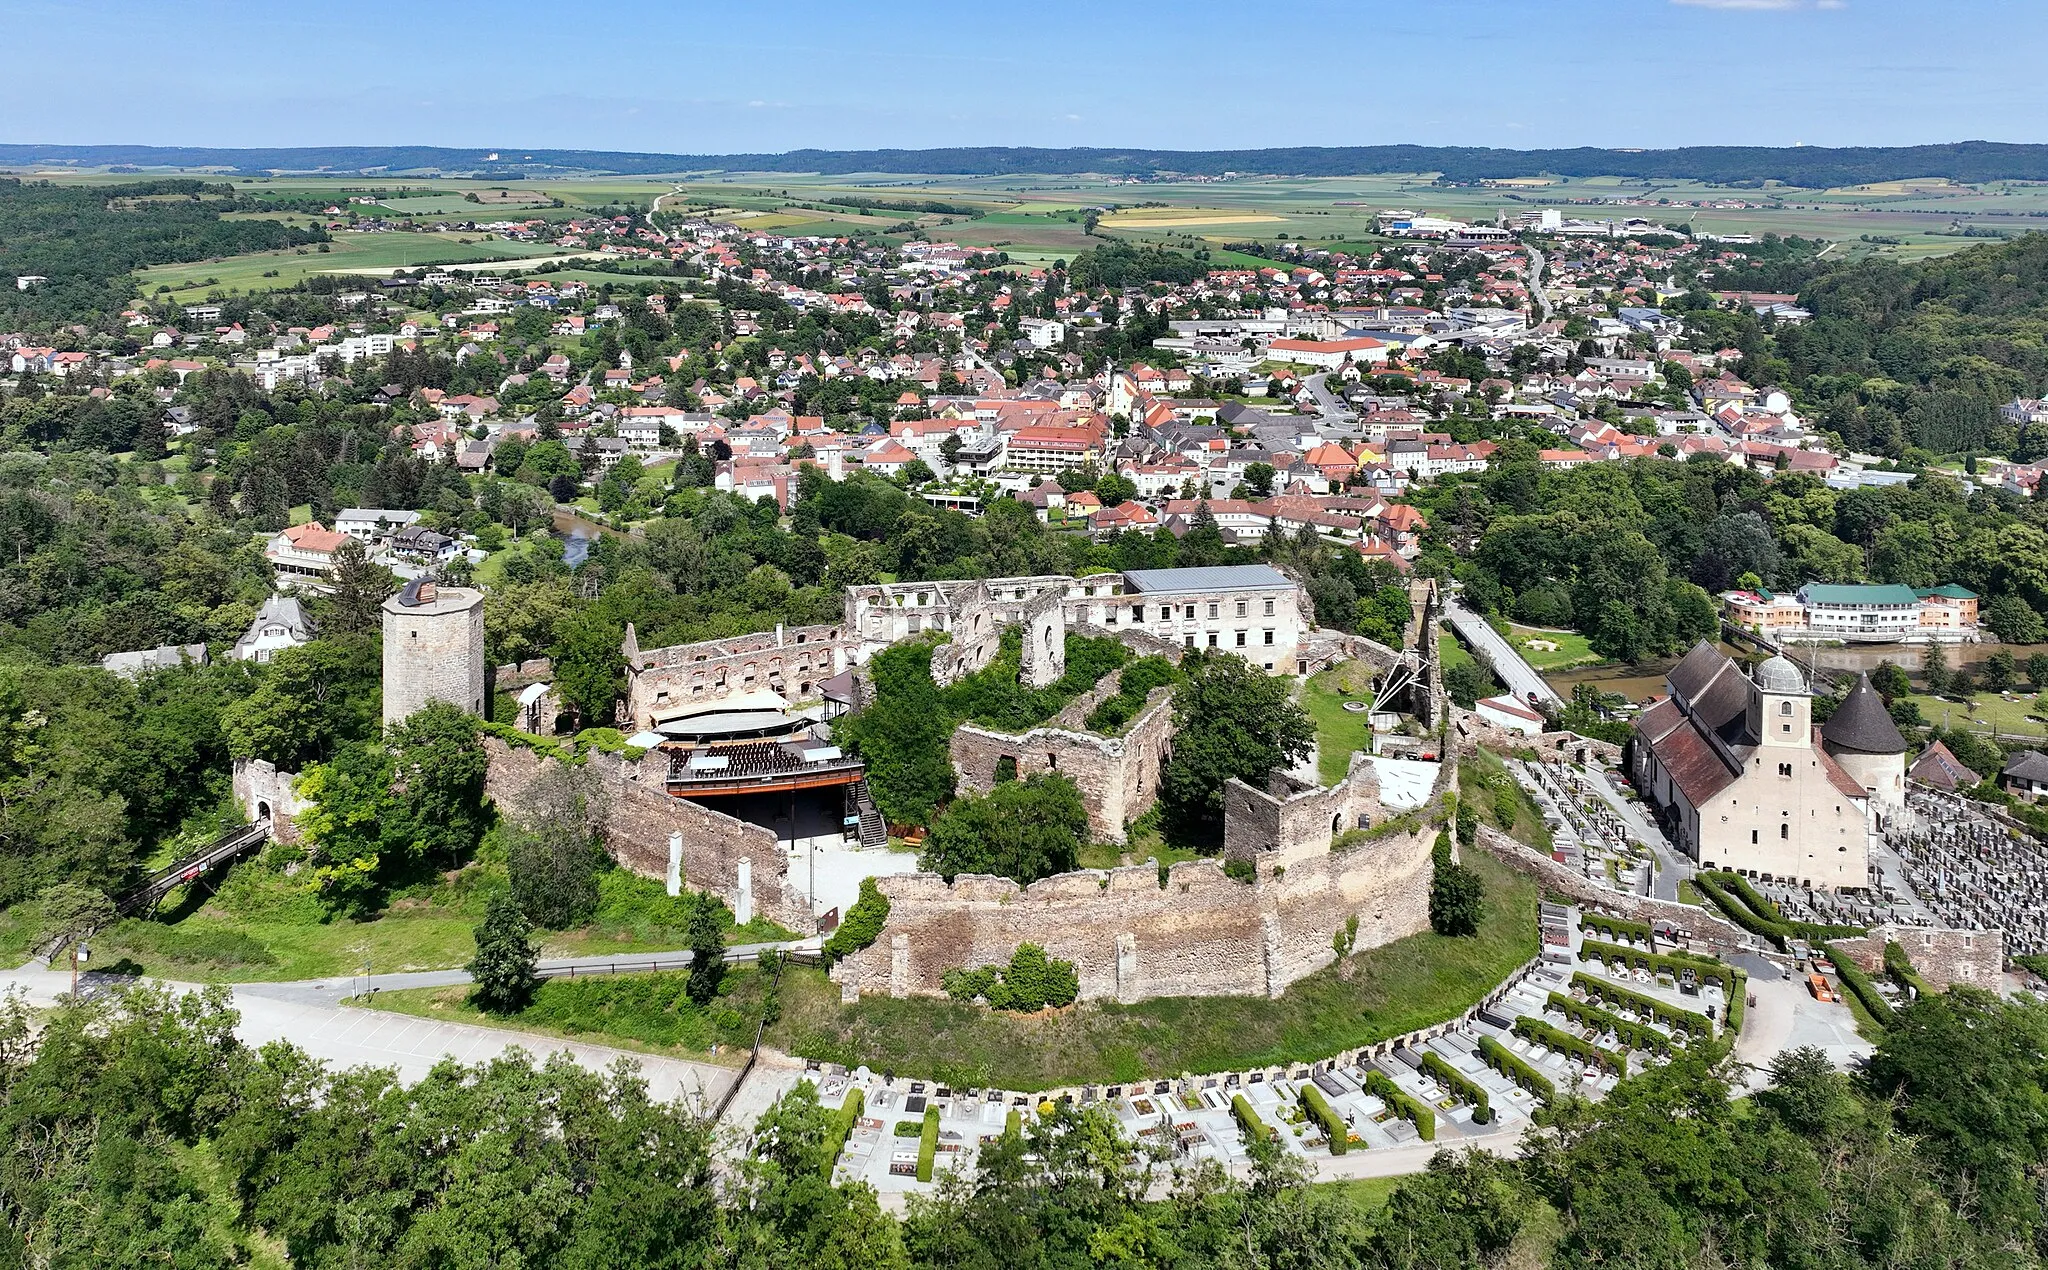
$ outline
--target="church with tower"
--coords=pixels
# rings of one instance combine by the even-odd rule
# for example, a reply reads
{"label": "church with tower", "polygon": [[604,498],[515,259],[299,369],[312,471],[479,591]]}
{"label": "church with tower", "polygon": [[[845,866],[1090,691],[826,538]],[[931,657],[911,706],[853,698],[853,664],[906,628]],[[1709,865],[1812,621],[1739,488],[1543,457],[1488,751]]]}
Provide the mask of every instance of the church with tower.
{"label": "church with tower", "polygon": [[1822,726],[1813,723],[1813,699],[1806,678],[1794,663],[1778,655],[1763,661],[1749,674],[1714,647],[1701,641],[1667,676],[1668,697],[1639,716],[1627,751],[1629,775],[1676,845],[1705,868],[1727,869],[1750,877],[1828,890],[1860,890],[1868,884],[1868,840],[1886,811],[1903,806],[1905,743],[1866,675]]}

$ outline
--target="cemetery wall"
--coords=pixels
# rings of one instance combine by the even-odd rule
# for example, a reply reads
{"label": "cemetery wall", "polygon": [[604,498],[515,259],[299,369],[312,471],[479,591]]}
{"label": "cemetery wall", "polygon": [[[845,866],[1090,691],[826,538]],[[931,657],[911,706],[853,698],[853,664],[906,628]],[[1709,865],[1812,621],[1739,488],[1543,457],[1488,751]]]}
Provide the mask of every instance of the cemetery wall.
{"label": "cemetery wall", "polygon": [[1884,951],[1887,941],[1897,941],[1921,977],[1939,992],[1957,984],[1997,991],[2004,966],[2004,938],[2001,930],[1973,931],[1887,924],[1873,929],[1866,937],[1832,941],[1831,946],[1843,956],[1852,957],[1862,969],[1881,976],[1884,972]]}

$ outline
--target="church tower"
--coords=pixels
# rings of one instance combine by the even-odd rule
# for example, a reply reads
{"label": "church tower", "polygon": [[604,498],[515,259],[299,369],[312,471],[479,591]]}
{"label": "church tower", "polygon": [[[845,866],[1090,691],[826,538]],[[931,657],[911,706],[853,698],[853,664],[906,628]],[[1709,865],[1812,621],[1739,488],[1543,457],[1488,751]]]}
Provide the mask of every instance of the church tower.
{"label": "church tower", "polygon": [[1774,656],[1757,666],[1753,678],[1757,691],[1754,697],[1756,716],[1750,720],[1752,733],[1763,747],[1808,749],[1812,744],[1812,699],[1804,677],[1795,664],[1782,656]]}

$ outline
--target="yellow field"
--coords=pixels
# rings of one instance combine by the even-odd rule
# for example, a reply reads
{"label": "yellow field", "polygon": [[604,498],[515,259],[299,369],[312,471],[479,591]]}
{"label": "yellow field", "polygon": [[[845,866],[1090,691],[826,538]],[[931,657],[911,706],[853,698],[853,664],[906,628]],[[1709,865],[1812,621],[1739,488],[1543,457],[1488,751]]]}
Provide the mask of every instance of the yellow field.
{"label": "yellow field", "polygon": [[1208,225],[1226,225],[1280,222],[1283,218],[1277,215],[1212,212],[1205,209],[1188,209],[1184,212],[1171,209],[1147,209],[1141,212],[1117,213],[1103,218],[1100,223],[1105,227],[1122,228],[1171,228]]}

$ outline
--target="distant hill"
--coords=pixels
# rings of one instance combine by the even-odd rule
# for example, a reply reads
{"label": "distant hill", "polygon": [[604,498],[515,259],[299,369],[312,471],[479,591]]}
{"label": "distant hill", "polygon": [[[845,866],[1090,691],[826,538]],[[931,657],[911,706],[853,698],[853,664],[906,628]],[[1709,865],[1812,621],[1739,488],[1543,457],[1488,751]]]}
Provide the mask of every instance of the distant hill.
{"label": "distant hill", "polygon": [[1454,181],[1551,175],[1578,177],[1602,175],[1727,183],[1775,180],[1811,189],[1919,177],[1944,177],[1967,183],[2007,179],[2048,180],[2048,145],[1974,142],[1909,147],[1693,147],[1663,150],[1566,149],[1520,151],[1488,148],[1411,146],[1307,147],[1209,151],[1080,148],[1064,149],[994,147],[848,151],[800,150],[777,154],[691,155],[581,150],[482,150],[416,146],[231,149],[132,146],[0,144],[0,162],[226,169],[239,174],[327,171],[348,176],[377,171],[479,174],[500,179],[549,173],[594,172],[636,175],[707,170],[847,174],[999,175],[1006,174],[1220,175],[1231,172],[1304,176],[1339,176],[1394,172],[1437,172]]}

